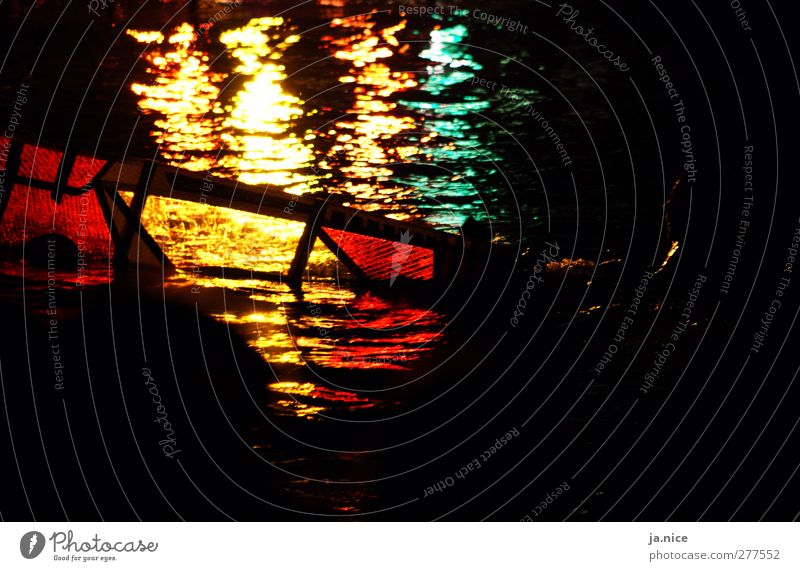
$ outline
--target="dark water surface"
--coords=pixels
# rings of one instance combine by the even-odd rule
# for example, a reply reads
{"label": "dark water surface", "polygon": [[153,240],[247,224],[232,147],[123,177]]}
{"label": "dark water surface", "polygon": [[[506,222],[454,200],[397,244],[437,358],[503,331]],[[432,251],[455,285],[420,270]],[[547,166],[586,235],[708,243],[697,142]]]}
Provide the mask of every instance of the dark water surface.
{"label": "dark water surface", "polygon": [[[82,3],[3,1],[3,54],[1,101],[11,103],[21,82],[31,82],[21,133],[29,140],[86,149],[100,156],[153,158],[191,170],[297,194],[331,195],[341,203],[454,232],[470,217],[491,225],[491,243],[511,254],[492,261],[484,278],[434,304],[429,297],[369,292],[338,275],[334,256],[319,244],[309,260],[313,278],[299,293],[274,280],[219,278],[197,269],[216,265],[279,275],[292,259],[303,225],[204,205],[151,197],[143,223],[182,272],[175,278],[132,275],[80,291],[59,279],[58,324],[66,368],[66,392],[53,392],[48,309],[47,275],[20,271],[16,260],[5,264],[3,307],[10,324],[29,335],[7,341],[3,363],[5,402],[36,400],[38,409],[7,414],[42,440],[38,450],[15,450],[52,488],[35,500],[22,488],[6,510],[20,518],[30,510],[50,518],[244,519],[361,516],[388,518],[520,518],[565,479],[580,491],[546,516],[596,519],[611,509],[593,480],[582,484],[575,476],[606,475],[651,418],[657,402],[631,406],[660,338],[668,336],[702,265],[690,266],[714,245],[683,256],[688,202],[685,192],[671,201],[672,217],[663,214],[671,188],[685,189],[688,182],[672,112],[644,51],[623,21],[583,6],[584,13],[637,71],[626,76],[539,3],[506,1],[425,16],[406,13],[399,3],[318,0],[304,3],[114,2],[92,15]],[[711,173],[717,153],[739,147],[732,137],[705,138],[713,120],[701,106],[703,88],[675,66],[686,100],[692,98],[697,150]],[[616,363],[636,363],[613,377],[594,374],[646,274],[657,269]],[[701,183],[692,207],[703,216],[693,238],[701,242],[732,206],[717,207],[727,189],[721,177]],[[514,326],[509,323],[545,243],[557,245],[546,280]],[[163,398],[180,454],[165,458],[163,422],[153,422],[150,378]],[[711,303],[696,310],[676,361],[686,362],[715,306]],[[530,29],[508,31],[481,19],[482,12],[518,20]],[[630,420],[624,439],[593,460],[622,418]],[[672,406],[683,411],[695,394],[677,394]],[[641,505],[619,505],[620,518],[633,517]],[[452,479],[477,458],[481,468]],[[523,495],[506,499],[503,481]],[[673,430],[668,421],[658,421],[657,435]],[[562,423],[571,430],[547,440]]]}

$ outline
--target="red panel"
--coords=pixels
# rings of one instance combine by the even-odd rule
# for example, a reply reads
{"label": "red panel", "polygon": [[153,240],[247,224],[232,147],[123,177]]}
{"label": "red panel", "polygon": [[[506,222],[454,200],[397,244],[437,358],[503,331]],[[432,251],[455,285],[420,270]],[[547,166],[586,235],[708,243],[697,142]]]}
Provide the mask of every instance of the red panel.
{"label": "red panel", "polygon": [[113,254],[108,227],[94,192],[85,193],[78,196],[64,195],[58,205],[54,202],[49,191],[18,184],[14,186],[0,226],[0,243],[7,245],[16,245],[41,235],[49,233],[61,234],[71,239],[78,247],[84,251],[87,258],[110,258]]}
{"label": "red panel", "polygon": [[81,188],[90,183],[107,161],[85,156],[77,156],[67,183],[70,187]]}
{"label": "red panel", "polygon": [[[414,279],[429,280],[433,278],[434,260],[433,250],[406,243],[367,236],[354,233],[326,228],[321,230],[337,243],[339,248],[354,262],[369,279],[376,280],[392,280],[399,276]],[[413,241],[412,235],[409,241]]]}
{"label": "red panel", "polygon": [[23,146],[18,173],[18,177],[28,178],[32,178],[48,182],[54,182],[57,175],[58,170],[63,153],[47,149],[26,144]]}

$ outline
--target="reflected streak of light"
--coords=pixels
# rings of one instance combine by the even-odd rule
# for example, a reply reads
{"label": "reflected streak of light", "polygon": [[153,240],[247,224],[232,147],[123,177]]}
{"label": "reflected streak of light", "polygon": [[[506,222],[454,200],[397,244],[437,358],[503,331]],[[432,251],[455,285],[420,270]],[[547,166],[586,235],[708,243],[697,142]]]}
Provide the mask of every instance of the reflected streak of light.
{"label": "reflected streak of light", "polygon": [[[212,152],[220,147],[219,131],[221,106],[217,99],[220,92],[218,85],[224,80],[225,74],[211,72],[206,52],[193,47],[195,36],[191,25],[184,23],[177,27],[174,33],[166,39],[167,48],[156,47],[144,56],[149,65],[147,72],[155,78],[150,83],[132,83],[131,91],[140,97],[139,106],[144,112],[157,113],[162,116],[154,121],[155,130],[153,134],[164,158],[172,164],[180,165],[191,170],[207,170],[213,166]],[[165,38],[160,32],[128,30],[127,34],[138,42],[164,44]]]}
{"label": "reflected streak of light", "polygon": [[245,27],[225,31],[219,39],[240,62],[234,71],[251,78],[233,98],[233,105],[223,123],[224,133],[222,138],[233,153],[222,158],[219,164],[234,173],[241,181],[251,184],[265,184],[283,187],[287,192],[298,194],[308,192],[315,177],[299,173],[298,170],[311,166],[314,156],[312,147],[290,130],[304,112],[299,98],[284,91],[282,83],[286,78],[285,67],[278,63],[287,48],[300,40],[298,35],[287,35],[280,42],[281,34],[275,32],[285,25],[282,17],[252,19]]}
{"label": "reflected streak of light", "polygon": [[[142,216],[142,224],[159,244],[167,257],[179,268],[191,273],[193,268],[205,266],[232,267],[277,274],[287,270],[294,256],[296,248],[304,228],[304,223],[263,216],[207,204],[182,201],[163,197],[151,196],[147,200]],[[334,271],[336,260],[335,255],[325,248],[314,248],[309,262],[311,268],[329,268],[328,272]],[[128,196],[132,193],[120,193]]]}
{"label": "reflected streak of light", "polygon": [[[350,410],[369,408],[374,407],[377,403],[368,398],[360,397],[356,394],[351,392],[328,389],[309,382],[303,383],[283,381],[269,384],[268,389],[281,394],[292,396],[292,399],[280,399],[275,404],[280,408],[288,410],[295,416],[310,418],[319,413],[328,410],[332,405],[343,406]],[[312,404],[297,399],[310,399]]]}
{"label": "reflected streak of light", "polygon": [[[349,178],[342,184],[346,191],[357,198],[369,202],[359,206],[367,210],[390,209],[393,202],[408,194],[408,189],[395,185],[386,185],[393,173],[385,164],[395,161],[407,161],[419,153],[417,145],[387,144],[400,134],[417,128],[413,117],[396,113],[397,104],[388,99],[395,93],[418,86],[413,73],[393,71],[390,66],[382,61],[395,55],[392,47],[400,46],[396,34],[405,28],[407,21],[403,19],[396,25],[377,31],[375,22],[364,16],[342,20],[334,20],[331,26],[357,30],[353,34],[330,42],[338,48],[333,55],[338,59],[353,62],[349,74],[340,78],[341,83],[353,84],[354,104],[348,111],[355,118],[337,122],[329,134],[334,135],[336,143],[330,148],[331,157],[340,156],[339,170]],[[398,218],[408,217],[408,213],[397,214]]]}
{"label": "reflected streak of light", "polygon": [[[154,134],[169,162],[196,170],[215,170],[248,183],[282,185],[290,192],[305,193],[316,180],[298,171],[313,164],[312,133],[292,133],[305,111],[302,100],[284,90],[285,68],[280,62],[286,50],[300,39],[286,32],[282,18],[260,18],[221,34],[220,40],[236,60],[235,69],[245,81],[228,103],[218,101],[220,85],[227,75],[210,71],[207,54],[196,47],[193,29],[185,23],[166,36],[156,32],[128,31],[136,41],[153,44],[145,57],[153,82],[132,85],[143,110],[163,116],[156,119]],[[209,288],[232,288],[248,294],[253,300],[275,305],[265,310],[215,315],[241,328],[249,344],[269,362],[302,365],[309,357],[328,367],[397,369],[424,353],[419,344],[433,342],[438,335],[425,333],[436,319],[427,315],[423,321],[399,308],[359,302],[356,320],[338,315],[312,317],[302,311],[290,319],[304,335],[289,335],[286,310],[279,305],[296,303],[296,295],[280,284],[202,276],[189,270],[198,266],[236,267],[276,273],[287,269],[303,225],[211,206],[150,197],[142,221],[183,273],[169,282],[178,287],[186,281]],[[437,134],[432,132],[421,140],[397,145],[397,136],[416,127],[413,117],[399,114],[392,95],[418,86],[414,73],[394,71],[386,61],[400,44],[395,35],[407,22],[380,30],[367,18],[342,21],[340,26],[356,33],[337,41],[336,57],[353,65],[341,82],[352,84],[351,117],[336,124],[329,134],[335,144],[330,153],[346,159],[341,173],[354,179],[346,183],[349,193],[377,203],[369,208],[388,208],[408,190],[388,183],[393,172],[384,166],[387,162],[413,160]],[[307,292],[305,301],[317,300],[329,307],[340,307],[355,300],[351,292],[319,282]],[[313,251],[311,265],[336,264],[334,256],[325,247]],[[407,326],[414,331],[388,332],[375,338],[368,330]],[[314,334],[321,326],[332,330],[339,345]],[[216,164],[213,157],[221,146],[229,151]],[[380,361],[387,354],[402,356],[402,360]],[[303,405],[306,414],[315,414],[314,403]],[[394,212],[392,218],[405,218],[408,213]],[[398,310],[394,318],[385,315]]]}
{"label": "reflected streak of light", "polygon": [[663,269],[669,262],[672,257],[677,251],[679,248],[679,241],[672,241],[671,247],[659,269]]}

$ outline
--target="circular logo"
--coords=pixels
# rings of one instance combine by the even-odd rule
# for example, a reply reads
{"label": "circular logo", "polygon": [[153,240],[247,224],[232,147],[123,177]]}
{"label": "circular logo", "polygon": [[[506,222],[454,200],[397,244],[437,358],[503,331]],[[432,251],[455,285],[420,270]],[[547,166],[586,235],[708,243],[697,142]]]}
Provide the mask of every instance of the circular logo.
{"label": "circular logo", "polygon": [[32,559],[41,554],[45,546],[45,539],[43,533],[36,531],[30,531],[23,535],[20,541],[20,551],[23,557],[27,559]]}

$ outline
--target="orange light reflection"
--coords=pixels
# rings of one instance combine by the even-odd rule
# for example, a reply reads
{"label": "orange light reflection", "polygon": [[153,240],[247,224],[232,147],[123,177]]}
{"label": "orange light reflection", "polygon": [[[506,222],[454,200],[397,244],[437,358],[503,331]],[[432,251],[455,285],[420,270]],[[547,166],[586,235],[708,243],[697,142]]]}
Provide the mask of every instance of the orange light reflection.
{"label": "orange light reflection", "polygon": [[228,114],[223,123],[223,141],[232,153],[221,157],[220,165],[245,183],[278,186],[290,193],[301,194],[308,192],[315,177],[297,171],[311,166],[314,156],[312,147],[305,142],[305,137],[290,131],[304,112],[300,98],[284,91],[282,83],[286,77],[285,66],[278,62],[288,47],[300,40],[299,36],[286,34],[283,17],[266,17],[252,20],[244,27],[223,32],[219,39],[240,62],[234,71],[249,79],[240,91],[233,96],[232,106],[226,108]]}
{"label": "orange light reflection", "polygon": [[[393,172],[385,164],[400,161],[408,161],[420,152],[415,144],[397,144],[397,135],[417,129],[414,117],[397,113],[397,104],[389,99],[393,94],[418,86],[413,73],[396,71],[382,61],[395,55],[393,49],[400,45],[396,34],[405,28],[407,21],[403,20],[396,25],[375,32],[376,24],[368,15],[358,17],[332,20],[332,28],[354,29],[354,34],[330,41],[335,50],[334,55],[337,59],[353,62],[348,75],[340,78],[341,83],[354,83],[355,104],[348,110],[352,117],[338,122],[326,133],[336,141],[331,147],[328,162],[322,164],[324,169],[330,163],[336,163],[340,171],[348,177],[342,184],[343,190],[364,201],[359,207],[366,210],[391,209],[393,202],[408,194],[410,190],[389,182]],[[395,218],[403,219],[409,216],[408,212],[396,213]]]}
{"label": "orange light reflection", "polygon": [[179,164],[190,170],[209,170],[214,164],[213,156],[222,144],[219,129],[221,119],[218,115],[222,110],[218,98],[220,91],[218,85],[226,78],[225,74],[212,72],[208,64],[209,57],[207,53],[194,47],[196,37],[191,25],[184,23],[177,27],[174,33],[167,38],[164,46],[165,37],[159,32],[127,30],[127,34],[142,43],[155,43],[156,47],[147,52],[144,57],[149,65],[147,72],[154,79],[147,83],[132,83],[131,90],[140,97],[138,106],[146,113],[156,113],[160,116],[154,122],[155,129],[152,134],[159,145],[162,156],[172,164]]}

